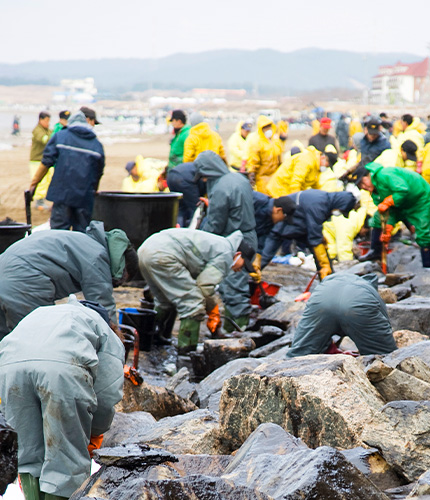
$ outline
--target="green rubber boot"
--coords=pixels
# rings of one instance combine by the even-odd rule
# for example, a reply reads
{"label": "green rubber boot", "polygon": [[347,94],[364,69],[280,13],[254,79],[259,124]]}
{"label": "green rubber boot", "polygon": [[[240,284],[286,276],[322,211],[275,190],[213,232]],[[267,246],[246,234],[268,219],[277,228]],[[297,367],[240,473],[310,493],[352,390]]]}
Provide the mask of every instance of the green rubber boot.
{"label": "green rubber boot", "polygon": [[42,492],[40,490],[39,478],[37,478],[28,473],[20,473],[19,477],[22,489],[26,500],[67,500],[67,497],[60,496]]}
{"label": "green rubber boot", "polygon": [[225,332],[230,333],[237,330],[236,329],[235,325],[228,319],[232,319],[237,326],[239,326],[242,330],[246,328],[249,322],[249,315],[242,316],[237,318],[233,318],[232,314],[230,312],[227,308],[224,308],[224,315],[226,319],[223,324],[223,328]]}
{"label": "green rubber boot", "polygon": [[194,350],[196,350],[199,338],[200,321],[198,321],[193,318],[186,318],[181,320],[179,332],[178,337],[178,354],[182,355]]}

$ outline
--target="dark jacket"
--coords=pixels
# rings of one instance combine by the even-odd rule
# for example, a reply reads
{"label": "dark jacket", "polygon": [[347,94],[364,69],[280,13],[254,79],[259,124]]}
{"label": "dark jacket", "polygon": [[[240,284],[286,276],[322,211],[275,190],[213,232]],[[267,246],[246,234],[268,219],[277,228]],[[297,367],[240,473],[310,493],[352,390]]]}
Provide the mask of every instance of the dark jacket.
{"label": "dark jacket", "polygon": [[308,190],[294,193],[289,196],[297,205],[293,218],[293,223],[281,222],[275,225],[266,240],[262,256],[262,268],[268,264],[272,259],[281,245],[283,239],[293,239],[301,243],[306,246],[315,247],[323,242],[322,225],[326,221],[331,217],[332,210],[338,209],[343,212],[349,211],[355,206],[355,199],[351,192],[328,192],[312,189]]}
{"label": "dark jacket", "polygon": [[375,141],[371,142],[367,139],[366,134],[361,141],[360,144],[361,160],[361,164],[364,165],[374,161],[384,150],[392,148],[389,141],[380,131],[379,136]]}
{"label": "dark jacket", "polygon": [[325,135],[325,136],[319,133],[310,138],[309,141],[309,146],[313,146],[318,150],[321,152],[324,152],[326,146],[330,144],[333,145],[338,151],[338,147],[336,143],[336,139],[333,136],[329,135]]}
{"label": "dark jacket", "polygon": [[270,233],[274,226],[272,219],[272,212],[274,204],[274,199],[262,193],[255,191],[253,191],[254,208],[256,224],[256,230],[258,242],[258,248],[257,252],[261,254],[264,248],[266,239]]}
{"label": "dark jacket", "polygon": [[105,161],[103,146],[98,140],[95,133],[84,123],[78,122],[70,123],[68,127],[54,134],[46,146],[43,156],[42,162],[47,168],[55,165],[54,174],[47,193],[47,199],[54,202],[77,208],[85,208],[91,212],[94,200],[94,196],[104,169]]}
{"label": "dark jacket", "polygon": [[195,160],[194,164],[199,175],[207,179],[207,187],[209,202],[207,217],[202,229],[221,236],[228,236],[238,229],[244,234],[244,240],[254,248],[257,249],[257,239],[255,231],[256,224],[254,213],[252,188],[246,177],[239,173],[232,173],[219,155],[211,151],[203,151]]}

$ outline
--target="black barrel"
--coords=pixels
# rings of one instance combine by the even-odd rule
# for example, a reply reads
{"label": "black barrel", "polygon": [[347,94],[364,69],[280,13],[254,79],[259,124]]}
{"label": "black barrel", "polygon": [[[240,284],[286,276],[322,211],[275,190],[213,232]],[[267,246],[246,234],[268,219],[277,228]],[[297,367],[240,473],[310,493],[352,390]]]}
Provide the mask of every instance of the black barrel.
{"label": "black barrel", "polygon": [[12,223],[14,224],[0,225],[0,253],[2,253],[11,245],[21,239],[25,237],[26,233],[31,229],[31,225],[20,223]]}
{"label": "black barrel", "polygon": [[147,237],[164,229],[175,227],[178,213],[179,201],[182,197],[182,193],[130,193],[105,191],[96,194],[92,219],[103,221],[107,231],[116,228],[124,230],[133,245],[137,249]]}
{"label": "black barrel", "polygon": [[118,310],[119,324],[131,326],[137,330],[139,334],[139,344],[140,350],[147,351],[151,349],[153,334],[154,324],[156,312],[150,309],[134,308],[122,308]]}

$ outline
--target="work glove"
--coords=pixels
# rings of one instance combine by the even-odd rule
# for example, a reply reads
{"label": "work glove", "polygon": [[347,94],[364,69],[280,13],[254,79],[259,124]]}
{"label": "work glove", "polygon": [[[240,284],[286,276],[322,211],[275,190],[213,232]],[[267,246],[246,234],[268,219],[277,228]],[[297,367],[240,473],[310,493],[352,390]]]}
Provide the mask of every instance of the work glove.
{"label": "work glove", "polygon": [[220,313],[218,303],[213,309],[208,312],[207,326],[210,332],[214,335],[221,326],[221,324],[222,326]]}
{"label": "work glove", "polygon": [[321,281],[333,272],[331,266],[327,253],[326,249],[323,243],[322,243],[313,248],[314,255],[320,268],[318,272]]}
{"label": "work glove", "polygon": [[99,449],[100,449],[102,444],[104,435],[102,433],[101,435],[95,436],[91,435],[90,442],[88,446],[88,451],[90,455],[90,458],[92,458],[94,450]]}
{"label": "work glove", "polygon": [[204,197],[199,197],[199,199],[205,206],[207,208],[209,204],[209,202],[208,198]]}
{"label": "work glove", "polygon": [[382,242],[386,244],[388,244],[389,243],[391,239],[391,235],[393,228],[393,226],[389,224],[386,224],[384,233],[381,233],[380,240]]}
{"label": "work glove", "polygon": [[254,259],[253,264],[254,272],[249,274],[252,279],[257,283],[260,283],[262,278],[261,271],[261,262],[262,258],[261,254],[257,253]]}
{"label": "work glove", "polygon": [[394,203],[393,196],[391,195],[387,197],[378,205],[378,211],[381,213],[383,213],[387,211],[392,206],[394,206]]}

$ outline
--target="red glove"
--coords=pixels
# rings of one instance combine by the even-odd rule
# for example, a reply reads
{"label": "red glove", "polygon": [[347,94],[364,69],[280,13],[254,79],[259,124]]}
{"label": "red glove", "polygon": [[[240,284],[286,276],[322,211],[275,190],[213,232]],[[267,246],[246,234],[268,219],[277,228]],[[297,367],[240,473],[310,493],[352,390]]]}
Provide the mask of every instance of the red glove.
{"label": "red glove", "polygon": [[391,239],[391,234],[394,226],[387,224],[385,228],[385,232],[381,234],[380,239],[380,241],[386,244],[388,244],[389,243]]}
{"label": "red glove", "polygon": [[208,198],[204,197],[200,197],[199,200],[204,203],[204,204],[207,208],[209,204],[209,202]]}
{"label": "red glove", "polygon": [[92,458],[93,452],[95,449],[100,449],[103,439],[103,434],[96,436],[91,435],[90,442],[88,446],[88,451],[90,455],[91,459]]}
{"label": "red glove", "polygon": [[393,196],[391,195],[387,197],[378,205],[378,209],[380,213],[383,213],[387,211],[392,206],[394,206],[394,203]]}

